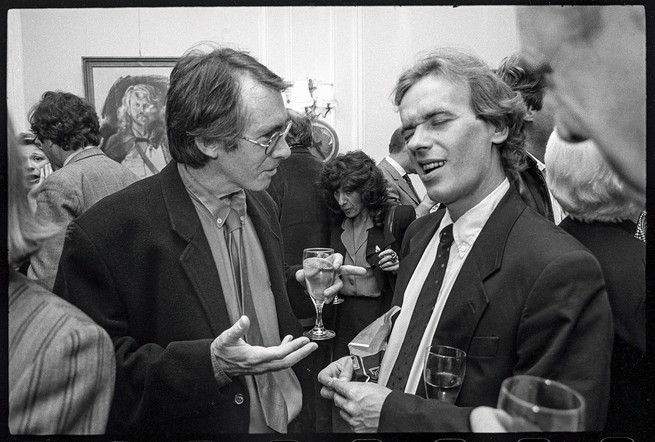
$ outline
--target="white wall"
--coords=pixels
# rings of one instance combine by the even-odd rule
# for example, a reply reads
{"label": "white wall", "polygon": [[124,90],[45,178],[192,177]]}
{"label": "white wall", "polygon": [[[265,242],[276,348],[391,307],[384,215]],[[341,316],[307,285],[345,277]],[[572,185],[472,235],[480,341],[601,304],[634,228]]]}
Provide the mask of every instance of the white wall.
{"label": "white wall", "polygon": [[177,57],[197,41],[210,40],[247,50],[274,71],[288,80],[310,78],[334,83],[338,107],[332,121],[340,137],[342,151],[360,148],[379,161],[386,155],[390,135],[400,122],[389,97],[401,69],[411,64],[417,53],[438,46],[453,45],[474,50],[493,66],[518,47],[513,6],[410,6],[354,7],[258,7],[33,9],[11,10],[8,16],[8,102],[18,130],[26,129],[29,109],[45,90],[63,90],[84,96],[84,85],[81,58],[110,56]]}

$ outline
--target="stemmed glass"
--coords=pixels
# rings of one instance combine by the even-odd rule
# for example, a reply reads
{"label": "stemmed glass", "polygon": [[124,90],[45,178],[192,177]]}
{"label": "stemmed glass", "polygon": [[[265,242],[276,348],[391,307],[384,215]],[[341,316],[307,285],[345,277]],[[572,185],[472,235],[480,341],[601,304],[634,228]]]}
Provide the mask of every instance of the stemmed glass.
{"label": "stemmed glass", "polygon": [[505,379],[502,384],[497,404],[497,408],[505,411],[510,417],[507,430],[511,432],[532,432],[543,431],[547,432],[564,431],[584,431],[584,416],[586,405],[584,398],[573,389],[559,382],[534,376],[519,375]]}
{"label": "stemmed glass", "polygon": [[334,331],[326,329],[323,325],[322,316],[322,311],[325,300],[324,291],[333,284],[335,273],[332,257],[335,251],[330,248],[309,248],[303,250],[303,268],[307,290],[314,303],[316,312],[316,321],[313,329],[302,334],[313,340],[324,340],[333,338],[336,335]]}
{"label": "stemmed glass", "polygon": [[429,346],[425,357],[424,368],[424,380],[427,398],[436,399],[445,403],[454,404],[461,388],[466,369],[466,354],[463,350],[453,347],[441,345]]}

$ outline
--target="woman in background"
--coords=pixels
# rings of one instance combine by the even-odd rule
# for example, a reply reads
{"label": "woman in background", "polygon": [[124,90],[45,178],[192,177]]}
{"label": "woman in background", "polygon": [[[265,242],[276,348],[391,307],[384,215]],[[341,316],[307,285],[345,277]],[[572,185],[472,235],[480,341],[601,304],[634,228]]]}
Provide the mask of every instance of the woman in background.
{"label": "woman in background", "polygon": [[551,135],[547,144],[545,157],[547,185],[568,216],[558,225],[589,249],[599,261],[603,272],[612,313],[615,332],[611,368],[610,400],[605,430],[620,432],[632,429],[635,422],[647,422],[650,417],[642,405],[643,383],[651,375],[645,372],[646,330],[645,321],[646,297],[645,274],[645,243],[635,238],[636,222],[643,208],[622,178],[614,172],[592,140],[576,143],[564,142],[555,131]]}
{"label": "woman in background", "polygon": [[337,306],[333,358],[337,359],[349,353],[348,344],[358,333],[390,308],[395,282],[395,273],[399,267],[398,252],[406,228],[416,218],[413,206],[397,205],[389,201],[386,180],[372,159],[362,151],[351,151],[326,163],[321,173],[320,185],[324,193],[330,215],[330,246],[344,257],[344,263],[367,268],[366,276],[348,276],[343,279],[343,287],[338,295],[345,301]]}
{"label": "woman in background", "polygon": [[35,134],[25,132],[18,135],[19,152],[22,159],[22,163],[24,166],[26,185],[28,192],[29,202],[33,212],[36,212],[36,201],[35,194],[39,186],[48,175],[52,173],[52,167],[49,160],[42,150],[35,144],[36,138]]}
{"label": "woman in background", "polygon": [[56,233],[58,229],[40,224],[34,217],[28,201],[28,189],[19,145],[8,122],[8,271],[8,301],[9,415],[8,424],[11,434],[102,434],[105,430],[114,388],[115,364],[113,345],[107,333],[80,310],[30,280],[15,270],[37,250],[42,242]]}

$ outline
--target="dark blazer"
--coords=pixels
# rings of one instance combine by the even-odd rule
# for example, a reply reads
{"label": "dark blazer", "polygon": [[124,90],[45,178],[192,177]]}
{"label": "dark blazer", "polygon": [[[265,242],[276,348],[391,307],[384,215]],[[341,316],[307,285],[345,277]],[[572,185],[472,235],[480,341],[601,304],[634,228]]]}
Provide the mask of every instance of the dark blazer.
{"label": "dark blazer", "polygon": [[[518,374],[526,374],[550,378],[565,383],[580,392],[587,400],[587,428],[599,430],[604,422],[609,392],[609,369],[613,332],[610,308],[599,264],[591,253],[565,232],[532,210],[528,210],[512,186],[482,229],[468,256],[451,291],[432,342],[458,347],[467,351],[467,365],[465,378],[455,406],[396,391],[386,398],[381,412],[379,432],[423,431],[436,432],[470,432],[469,415],[473,407],[485,405],[495,407],[501,384],[505,378]],[[416,220],[405,234],[393,304],[402,305],[404,291],[415,268],[427,245],[437,230],[444,212],[439,211]]]}
{"label": "dark blazer", "polygon": [[[398,253],[406,230],[415,217],[414,207],[407,205],[398,205],[386,209],[394,212],[390,215],[385,217],[385,226],[375,226],[368,230],[366,253],[368,263],[372,266],[374,275],[381,290],[381,296],[377,298],[357,297],[344,297],[344,302],[336,306],[336,322],[335,326],[337,335],[334,342],[334,360],[349,353],[347,344],[364,328],[384,313],[390,308],[394,290],[396,277],[394,273],[381,270],[377,265],[379,258],[376,249],[381,250],[390,247]],[[340,238],[343,231],[341,224],[332,224],[330,230],[330,246],[337,252],[345,256],[346,250]],[[391,220],[391,226],[386,226],[387,220]],[[328,310],[327,318],[331,318]]]}
{"label": "dark blazer", "polygon": [[[194,207],[181,180],[174,161],[160,172],[104,200],[70,224],[54,291],[79,307],[109,332],[114,344],[117,362],[116,387],[108,427],[108,433],[139,433],[193,434],[246,433],[249,425],[249,397],[243,377],[233,377],[231,383],[220,388],[215,378],[210,357],[210,343],[222,332],[231,326],[218,274],[209,245]],[[266,192],[246,192],[247,207],[264,252],[276,305],[281,337],[288,334],[299,336],[302,330],[291,309],[287,295],[279,227],[275,205]],[[313,395],[312,376],[304,360],[293,367],[303,387],[303,398]],[[311,421],[311,410],[305,408],[289,431],[308,430],[303,424]]]}
{"label": "dark blazer", "polygon": [[317,247],[327,247],[329,239],[328,209],[318,184],[323,163],[312,154],[306,146],[292,146],[290,158],[281,162],[267,190],[279,208],[281,232],[282,232],[285,263],[289,265],[297,265],[302,264],[302,256],[304,248]]}
{"label": "dark blazer", "polygon": [[540,170],[535,159],[530,155],[526,155],[526,161],[527,165],[526,169],[513,177],[512,182],[525,204],[551,221],[554,221],[554,215],[550,196],[545,178],[543,174]]}
{"label": "dark blazer", "polygon": [[648,407],[643,386],[644,380],[651,377],[651,373],[646,372],[645,354],[646,350],[646,298],[645,267],[646,244],[633,236],[637,226],[629,220],[621,223],[581,222],[567,217],[559,225],[591,251],[599,261],[603,272],[612,311],[615,332],[611,371],[610,401],[605,430],[623,432],[633,430],[649,421]]}

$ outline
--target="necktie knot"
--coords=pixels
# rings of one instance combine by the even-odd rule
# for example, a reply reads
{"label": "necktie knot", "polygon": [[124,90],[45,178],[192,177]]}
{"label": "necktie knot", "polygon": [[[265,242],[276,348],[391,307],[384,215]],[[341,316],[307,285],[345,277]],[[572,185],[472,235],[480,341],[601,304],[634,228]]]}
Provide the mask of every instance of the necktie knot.
{"label": "necktie knot", "polygon": [[440,235],[440,243],[446,245],[450,245],[453,241],[454,240],[453,233],[453,224],[449,224],[449,225],[445,227],[442,231]]}
{"label": "necktie knot", "polygon": [[229,234],[242,227],[241,222],[241,218],[238,212],[231,208],[226,219],[225,224]]}

